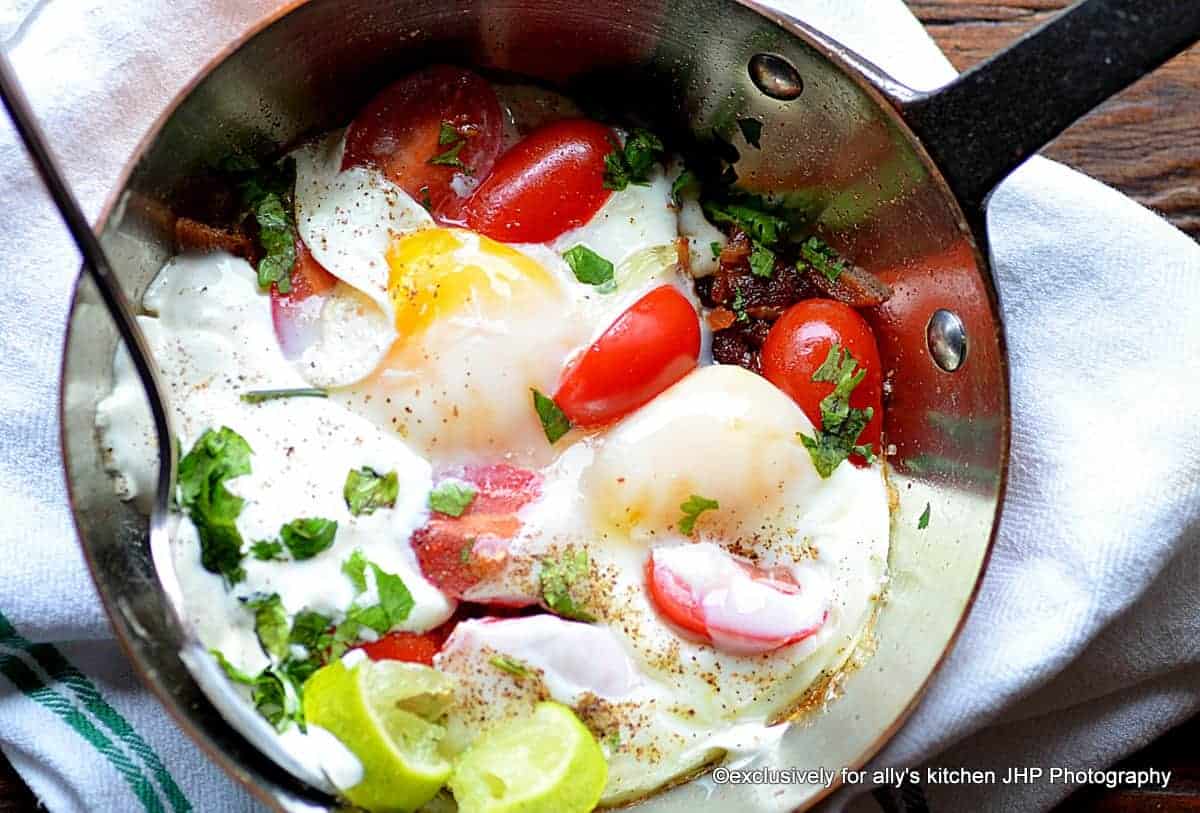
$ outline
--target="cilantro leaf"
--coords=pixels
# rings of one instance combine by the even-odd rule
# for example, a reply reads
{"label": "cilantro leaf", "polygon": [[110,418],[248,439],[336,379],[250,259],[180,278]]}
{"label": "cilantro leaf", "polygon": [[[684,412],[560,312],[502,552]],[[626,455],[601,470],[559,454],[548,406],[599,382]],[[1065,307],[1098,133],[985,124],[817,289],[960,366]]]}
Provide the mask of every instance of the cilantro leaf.
{"label": "cilantro leaf", "polygon": [[761,150],[761,144],[760,142],[763,126],[762,122],[752,118],[738,118],[737,124],[748,145]]}
{"label": "cilantro leaf", "polygon": [[680,509],[683,515],[678,524],[679,531],[686,535],[691,535],[694,530],[695,524],[700,515],[706,511],[719,509],[719,501],[698,495],[692,493],[687,500],[680,504]]}
{"label": "cilantro leaf", "polygon": [[342,565],[341,570],[350,580],[357,594],[365,592],[367,588],[365,577],[365,570],[368,563],[361,550],[356,549]]}
{"label": "cilantro leaf", "polygon": [[560,407],[548,396],[535,389],[531,388],[534,406],[542,425],[546,437],[549,443],[553,445],[572,428],[572,424]]}
{"label": "cilantro leaf", "polygon": [[280,293],[289,293],[291,289],[291,271],[296,259],[295,246],[296,236],[292,200],[295,178],[295,162],[289,158],[275,165],[259,168],[238,184],[244,208],[253,215],[258,226],[258,241],[264,253],[257,268],[260,288],[268,288],[274,283]]}
{"label": "cilantro leaf", "polygon": [[595,616],[583,609],[580,601],[576,599],[572,592],[572,587],[587,579],[590,573],[590,564],[586,549],[575,549],[564,552],[558,559],[546,558],[542,559],[539,574],[539,579],[543,601],[548,609],[556,614],[566,618],[589,622],[596,620]]}
{"label": "cilantro leaf", "polygon": [[303,725],[303,713],[300,707],[299,694],[289,678],[285,675],[272,669],[268,668],[257,676],[252,687],[251,698],[257,711],[281,733],[293,722]]}
{"label": "cilantro leaf", "polygon": [[255,612],[255,630],[264,651],[277,660],[281,660],[288,655],[289,633],[288,617],[278,594],[251,598],[246,605]]}
{"label": "cilantro leaf", "polygon": [[322,518],[300,518],[281,526],[280,535],[282,540],[295,560],[303,560],[310,559],[328,548],[333,544],[338,525],[336,521]]}
{"label": "cilantro leaf", "polygon": [[699,177],[692,170],[685,169],[680,173],[672,184],[671,193],[671,197],[672,201],[676,207],[680,206],[684,196],[699,192],[701,185]]}
{"label": "cilantro leaf", "polygon": [[614,278],[614,267],[612,263],[583,244],[578,244],[562,254],[563,258],[567,263],[579,282],[596,286],[612,282]]}
{"label": "cilantro leaf", "polygon": [[284,675],[291,681],[294,686],[302,688],[309,677],[323,665],[318,657],[310,657],[305,659],[290,658],[285,661],[280,668]]}
{"label": "cilantro leaf", "polygon": [[715,241],[710,243],[710,248],[714,260],[719,259],[722,252],[722,243]]}
{"label": "cilantro leaf", "polygon": [[242,539],[235,523],[244,505],[244,501],[227,490],[226,481],[250,472],[250,456],[252,452],[245,439],[226,426],[218,430],[208,430],[201,436],[188,454],[180,461],[178,469],[178,501],[196,527],[201,547],[201,563],[206,570],[222,575],[230,585],[244,579]]}
{"label": "cilantro leaf", "polygon": [[325,390],[318,388],[294,388],[290,389],[283,389],[252,391],[244,392],[239,396],[242,402],[255,404],[273,400],[297,397],[310,397],[327,398],[329,393]]}
{"label": "cilantro leaf", "polygon": [[730,201],[707,200],[702,205],[705,214],[714,225],[734,225],[749,235],[756,244],[766,247],[773,247],[783,240],[789,228],[789,224],[786,219],[767,211],[765,202],[756,196],[745,195]]}
{"label": "cilantro leaf", "polygon": [[462,149],[466,142],[465,140],[460,140],[455,143],[447,150],[429,159],[428,163],[432,165],[447,166],[458,169],[465,174],[470,175],[471,171],[462,161],[459,156]]}
{"label": "cilantro leaf", "polygon": [[928,501],[922,513],[919,518],[917,528],[922,531],[928,527],[931,513],[931,505]]}
{"label": "cilantro leaf", "polygon": [[369,515],[379,508],[390,508],[394,506],[398,495],[398,476],[396,470],[382,475],[367,466],[348,472],[343,491],[345,501],[352,515]]}
{"label": "cilantro leaf", "polygon": [[442,121],[440,125],[438,141],[439,146],[444,146],[452,144],[463,139],[455,126],[448,122]]}
{"label": "cilantro leaf", "polygon": [[289,643],[303,646],[311,651],[316,651],[324,648],[324,639],[328,637],[332,622],[331,618],[323,614],[309,610],[302,610],[295,617],[288,639]]}
{"label": "cilantro leaf", "polygon": [[518,678],[526,678],[531,676],[532,672],[524,662],[502,654],[491,657],[489,660],[489,664],[501,670]]}
{"label": "cilantro leaf", "polygon": [[250,550],[251,555],[256,559],[261,561],[282,560],[286,557],[283,556],[284,546],[277,540],[259,540],[252,543]]}
{"label": "cilantro leaf", "polygon": [[249,686],[254,684],[255,677],[241,670],[228,661],[226,657],[218,649],[209,649],[210,655],[211,654],[228,677],[235,682]]}
{"label": "cilantro leaf", "polygon": [[733,312],[738,323],[748,323],[750,318],[746,308],[746,300],[740,287],[739,287],[735,289],[734,298],[730,304],[730,308]]}
{"label": "cilantro leaf", "polygon": [[874,415],[873,408],[860,409],[849,407],[849,396],[866,376],[866,368],[856,371],[857,362],[848,350],[834,343],[825,360],[812,376],[812,382],[834,383],[834,389],[820,402],[821,428],[814,428],[814,437],[801,435],[800,439],[808,450],[817,471],[822,478],[828,478],[840,463],[856,452],[870,460],[875,456],[870,445],[858,445],[856,440]]}
{"label": "cilantro leaf", "polygon": [[832,283],[836,283],[845,269],[846,261],[831,247],[818,237],[812,236],[800,245],[800,256]]}
{"label": "cilantro leaf", "polygon": [[347,613],[347,621],[351,621],[358,625],[367,627],[381,635],[385,634],[391,629],[391,621],[385,609],[378,604],[362,607],[353,605]]}
{"label": "cilantro leaf", "polygon": [[617,147],[605,157],[604,188],[619,191],[626,189],[630,185],[649,185],[649,173],[665,153],[665,147],[658,137],[643,129],[635,129],[627,137],[623,148]]}
{"label": "cilantro leaf", "polygon": [[428,211],[432,212],[433,204],[431,199],[430,188],[428,185],[422,185],[419,190],[421,194],[420,203],[422,207]]}
{"label": "cilantro leaf", "polygon": [[749,260],[750,269],[753,275],[765,278],[770,277],[774,273],[775,261],[775,253],[770,249],[763,245],[756,243],[753,245]]}
{"label": "cilantro leaf", "polygon": [[375,575],[376,588],[379,595],[379,605],[385,613],[389,623],[389,628],[397,625],[408,619],[414,605],[414,601],[410,592],[400,577],[384,571],[372,562],[371,567]]}
{"label": "cilantro leaf", "polygon": [[475,498],[477,491],[472,485],[454,480],[443,480],[429,494],[429,505],[432,510],[452,517],[458,517],[463,514]]}

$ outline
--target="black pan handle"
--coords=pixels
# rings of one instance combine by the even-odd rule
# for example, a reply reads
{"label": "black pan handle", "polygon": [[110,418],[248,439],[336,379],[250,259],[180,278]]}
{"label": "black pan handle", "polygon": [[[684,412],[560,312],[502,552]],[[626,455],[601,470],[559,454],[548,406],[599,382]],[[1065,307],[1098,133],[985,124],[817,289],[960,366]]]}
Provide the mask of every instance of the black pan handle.
{"label": "black pan handle", "polygon": [[1200,0],[1083,0],[941,89],[915,97],[901,104],[901,114],[928,150],[967,214],[981,216],[989,194],[1006,176],[1087,112],[1200,39]]}

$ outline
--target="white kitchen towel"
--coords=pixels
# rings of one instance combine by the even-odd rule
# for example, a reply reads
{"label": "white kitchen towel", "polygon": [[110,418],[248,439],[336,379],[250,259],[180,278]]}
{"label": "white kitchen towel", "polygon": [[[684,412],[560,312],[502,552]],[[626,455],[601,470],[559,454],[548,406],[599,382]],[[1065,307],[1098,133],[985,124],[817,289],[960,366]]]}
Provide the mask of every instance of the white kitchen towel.
{"label": "white kitchen towel", "polygon": [[[990,227],[1011,352],[1014,411],[1012,466],[1004,521],[984,586],[960,640],[917,711],[871,767],[962,767],[1006,770],[1010,764],[1099,770],[1200,708],[1200,391],[1194,367],[1200,356],[1200,248],[1159,218],[1097,182],[1046,160],[1035,160],[1005,183],[992,201]],[[255,810],[256,803],[200,754],[136,680],[114,642],[76,545],[62,481],[56,420],[57,376],[70,289],[80,261],[6,122],[0,125],[0,228],[5,286],[0,325],[0,495],[5,553],[0,562],[0,747],[53,813],[92,811]],[[129,153],[169,99],[227,42],[284,2],[276,0],[0,0],[0,35],[87,213],[96,216]],[[899,0],[776,0],[775,5],[841,40],[913,87],[934,88],[954,76],[948,63]],[[1071,782],[1025,785],[926,785],[922,790],[933,811],[1038,810],[1067,795]],[[861,789],[845,789],[828,806],[879,809]]]}

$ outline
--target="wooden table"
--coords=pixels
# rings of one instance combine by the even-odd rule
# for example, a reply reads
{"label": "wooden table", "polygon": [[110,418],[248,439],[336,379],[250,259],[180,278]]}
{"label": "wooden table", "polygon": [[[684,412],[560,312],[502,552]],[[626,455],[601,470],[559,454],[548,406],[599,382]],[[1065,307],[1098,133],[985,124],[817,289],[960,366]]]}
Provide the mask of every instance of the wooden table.
{"label": "wooden table", "polygon": [[[1167,217],[1182,230],[1200,240],[1200,47],[1194,47],[1085,118],[1045,150],[1045,154],[1099,178]],[[964,69],[987,57],[1070,3],[1064,0],[908,0],[911,7],[958,69]],[[1120,788],[1110,791],[1084,789],[1071,798],[1062,810],[1108,813],[1179,812],[1200,813],[1200,718],[1178,728],[1121,764],[1175,770],[1171,785],[1165,793]],[[0,756],[0,813],[34,810],[37,801],[5,759]]]}

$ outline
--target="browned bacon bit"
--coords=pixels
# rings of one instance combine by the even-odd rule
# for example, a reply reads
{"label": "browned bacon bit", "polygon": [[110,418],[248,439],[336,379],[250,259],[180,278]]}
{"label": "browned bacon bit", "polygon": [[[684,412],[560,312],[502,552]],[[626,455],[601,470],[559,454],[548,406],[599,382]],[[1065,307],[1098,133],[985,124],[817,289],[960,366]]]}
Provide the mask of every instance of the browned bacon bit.
{"label": "browned bacon bit", "polygon": [[755,372],[761,372],[760,356],[757,349],[752,348],[744,337],[737,330],[725,330],[714,334],[712,349],[714,360],[719,363],[740,366]]}
{"label": "browned bacon bit", "polygon": [[808,276],[811,282],[825,296],[856,308],[871,307],[882,304],[892,296],[892,289],[869,272],[857,266],[846,264],[836,282],[832,282],[825,276],[814,269],[808,269]]}
{"label": "browned bacon bit", "polygon": [[750,239],[743,231],[735,230],[730,239],[722,249],[719,258],[719,263],[722,268],[735,268],[740,267],[748,269],[748,260],[752,250],[752,244]]}
{"label": "browned bacon bit", "polygon": [[719,306],[710,311],[707,318],[710,328],[714,331],[721,331],[732,326],[735,322],[737,317],[732,310]]}
{"label": "browned bacon bit", "polygon": [[252,262],[257,258],[257,248],[253,240],[242,231],[217,228],[187,217],[178,217],[175,222],[174,230],[176,247],[179,252],[195,252],[204,253],[222,250]]}

